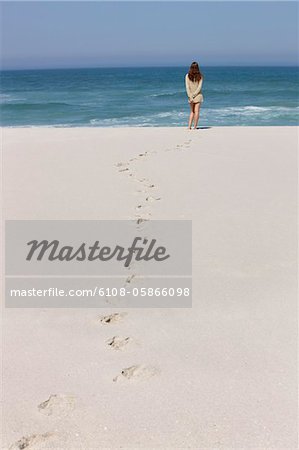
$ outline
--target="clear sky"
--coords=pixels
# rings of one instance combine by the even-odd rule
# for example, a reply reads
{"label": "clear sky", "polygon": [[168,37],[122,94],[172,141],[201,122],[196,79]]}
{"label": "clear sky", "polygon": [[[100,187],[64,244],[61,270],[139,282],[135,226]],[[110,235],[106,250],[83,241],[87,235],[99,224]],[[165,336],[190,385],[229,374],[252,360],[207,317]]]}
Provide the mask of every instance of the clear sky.
{"label": "clear sky", "polygon": [[80,2],[25,2],[1,3],[2,15],[2,69],[74,67],[189,65],[191,61],[198,60],[202,66],[213,65],[296,65],[298,61],[298,4],[293,2],[127,2]]}

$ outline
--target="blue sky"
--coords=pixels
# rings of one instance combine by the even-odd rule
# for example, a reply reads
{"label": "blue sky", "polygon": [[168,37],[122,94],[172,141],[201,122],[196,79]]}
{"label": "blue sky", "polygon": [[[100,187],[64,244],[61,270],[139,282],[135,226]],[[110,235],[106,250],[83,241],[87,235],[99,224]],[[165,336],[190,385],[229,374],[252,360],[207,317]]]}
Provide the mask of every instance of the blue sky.
{"label": "blue sky", "polygon": [[298,6],[295,2],[121,2],[46,2],[1,3],[2,15],[2,69],[74,67],[189,65],[191,61],[198,60],[202,66],[213,65],[296,65],[298,61],[298,49],[297,45],[298,31]]}

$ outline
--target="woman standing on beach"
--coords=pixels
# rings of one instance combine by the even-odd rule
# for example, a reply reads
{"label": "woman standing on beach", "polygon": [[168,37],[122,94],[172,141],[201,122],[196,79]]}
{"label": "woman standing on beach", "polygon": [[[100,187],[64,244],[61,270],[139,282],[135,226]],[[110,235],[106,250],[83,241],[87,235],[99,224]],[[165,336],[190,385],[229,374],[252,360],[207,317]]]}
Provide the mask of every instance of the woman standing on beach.
{"label": "woman standing on beach", "polygon": [[197,62],[192,62],[188,72],[185,77],[185,85],[189,103],[190,105],[190,114],[189,118],[188,129],[191,129],[193,120],[194,120],[194,129],[196,129],[198,123],[201,103],[203,102],[203,96],[201,92],[202,85],[203,81],[203,76],[199,70],[199,66]]}

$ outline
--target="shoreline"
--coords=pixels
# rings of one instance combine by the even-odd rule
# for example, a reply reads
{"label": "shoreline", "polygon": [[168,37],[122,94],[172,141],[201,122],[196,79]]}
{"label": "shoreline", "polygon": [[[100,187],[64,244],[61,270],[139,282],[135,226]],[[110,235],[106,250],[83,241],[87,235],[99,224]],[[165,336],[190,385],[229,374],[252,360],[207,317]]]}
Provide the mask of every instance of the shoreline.
{"label": "shoreline", "polygon": [[[187,132],[187,125],[177,126],[161,126],[155,125],[143,126],[145,125],[137,126],[126,125],[106,126],[96,126],[98,125],[90,126],[84,125],[80,126],[76,125],[72,126],[68,125],[30,125],[18,126],[0,126],[0,130],[12,129],[17,130],[36,128],[51,129],[78,129],[121,129],[126,128],[133,129],[171,129],[182,129],[186,128]],[[284,128],[289,127],[294,128],[294,127],[298,128],[299,125],[292,125],[230,125],[200,125],[197,129],[198,131],[201,130],[213,128],[277,128]]]}

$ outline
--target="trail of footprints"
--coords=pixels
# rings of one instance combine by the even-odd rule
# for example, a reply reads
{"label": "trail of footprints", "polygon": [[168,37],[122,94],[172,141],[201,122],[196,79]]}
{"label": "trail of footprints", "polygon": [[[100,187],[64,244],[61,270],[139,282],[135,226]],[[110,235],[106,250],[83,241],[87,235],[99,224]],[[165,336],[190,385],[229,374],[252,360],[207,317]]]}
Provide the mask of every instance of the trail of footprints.
{"label": "trail of footprints", "polygon": [[[37,408],[40,413],[46,416],[54,416],[60,419],[70,414],[74,409],[76,405],[76,397],[72,395],[64,394],[53,394],[46,400],[38,405]],[[9,450],[18,450],[29,449],[48,448],[47,443],[51,439],[59,437],[58,433],[50,431],[49,432],[38,434],[33,434],[24,436],[9,447]]]}
{"label": "trail of footprints", "polygon": [[[120,162],[116,164],[119,172],[124,174],[131,178],[134,182],[139,184],[136,190],[137,194],[144,193],[144,200],[135,206],[136,229],[140,231],[146,223],[151,218],[151,203],[162,200],[158,192],[157,187],[154,182],[145,177],[139,177],[133,169],[135,161],[138,161],[156,154],[156,151],[146,151],[125,162]],[[132,379],[137,380],[145,380],[157,375],[161,372],[158,368],[144,365],[133,365],[122,369],[120,373],[112,380],[115,382],[121,382]],[[106,342],[113,350],[122,350],[132,342],[132,338],[126,337],[114,336]],[[119,322],[126,316],[120,313],[115,313],[100,318],[101,323],[108,324]],[[178,144],[174,147],[165,149],[164,151],[181,151],[189,148],[192,141],[191,138],[182,144]],[[130,284],[134,281],[135,274],[134,273],[126,279],[125,285]]]}
{"label": "trail of footprints", "polygon": [[[135,192],[144,194],[144,200],[136,205],[134,218],[136,221],[136,228],[140,231],[151,217],[151,204],[162,199],[157,192],[157,187],[150,179],[143,177],[138,177],[131,167],[132,163],[141,159],[146,158],[157,153],[156,151],[146,152],[142,153],[126,162],[120,162],[116,164],[118,171],[126,175],[139,185]],[[38,411],[45,416],[55,416],[61,418],[70,414],[76,408],[76,397],[72,395],[62,394],[54,394],[37,406]],[[160,371],[157,367],[141,365],[131,365],[120,370],[120,373],[115,376],[112,381],[116,383],[126,383],[134,380],[139,381],[147,380],[155,376],[159,375]],[[56,432],[48,432],[44,433],[24,436],[9,447],[9,450],[18,450],[43,448],[49,440],[55,437]],[[116,335],[106,340],[107,347],[116,352],[125,350],[126,348],[134,343],[134,339],[129,336],[120,336]],[[128,313],[119,313],[115,313],[99,317],[98,320],[102,325],[119,325],[125,318]],[[164,152],[175,151],[182,151],[189,148],[192,140],[190,139],[181,144],[178,144],[174,147],[165,149]],[[125,281],[125,285],[130,284],[134,281],[135,275],[133,272]]]}
{"label": "trail of footprints", "polygon": [[[144,153],[140,153],[135,157],[131,158],[127,161],[123,162],[119,162],[115,165],[119,172],[129,177],[134,183],[138,183],[138,187],[136,189],[136,194],[144,194],[144,199],[135,206],[135,210],[134,219],[136,219],[137,226],[140,225],[150,219],[151,215],[151,203],[162,200],[161,196],[158,194],[157,187],[152,181],[145,177],[139,176],[137,174],[134,170],[134,165],[136,161],[138,162],[157,154],[157,151],[154,150],[150,151],[145,151]],[[192,141],[192,139],[188,139],[181,144],[177,144],[173,147],[167,148],[164,150],[165,152],[174,151],[183,151],[189,149]]]}
{"label": "trail of footprints", "polygon": [[[113,378],[113,382],[125,382],[129,380],[135,380],[139,381],[146,380],[160,373],[160,371],[157,367],[142,365],[132,365],[121,370],[120,373]],[[130,337],[113,336],[113,337],[107,340],[106,343],[110,348],[117,351],[125,349],[126,347],[134,342],[134,339]],[[105,316],[100,316],[99,321],[103,324],[113,324],[121,322],[128,313],[115,313]]]}

